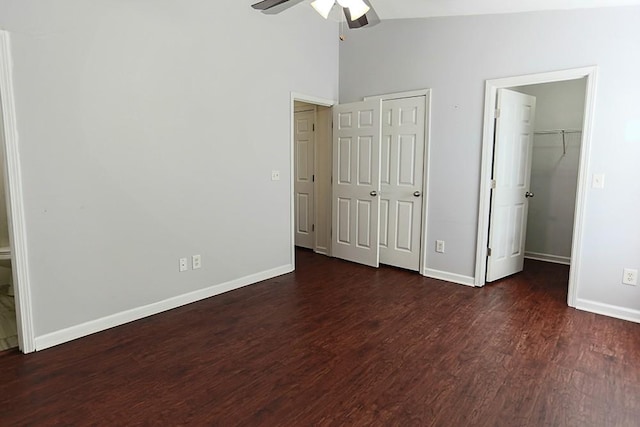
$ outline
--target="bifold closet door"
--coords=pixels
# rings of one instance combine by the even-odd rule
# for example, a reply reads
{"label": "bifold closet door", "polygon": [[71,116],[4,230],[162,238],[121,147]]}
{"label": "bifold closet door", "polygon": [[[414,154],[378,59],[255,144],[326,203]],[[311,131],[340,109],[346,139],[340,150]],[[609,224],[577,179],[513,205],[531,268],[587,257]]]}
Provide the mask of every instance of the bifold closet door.
{"label": "bifold closet door", "polygon": [[381,100],[372,100],[334,106],[333,154],[332,253],[335,257],[375,267],[379,267],[380,153],[381,125]]}

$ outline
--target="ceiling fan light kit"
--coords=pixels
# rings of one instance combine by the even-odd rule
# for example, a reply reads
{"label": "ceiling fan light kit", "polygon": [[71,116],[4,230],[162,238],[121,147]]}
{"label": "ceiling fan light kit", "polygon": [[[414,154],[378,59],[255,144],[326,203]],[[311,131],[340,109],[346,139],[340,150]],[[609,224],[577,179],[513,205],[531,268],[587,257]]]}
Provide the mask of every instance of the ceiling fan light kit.
{"label": "ceiling fan light kit", "polygon": [[[310,5],[326,20],[336,3],[342,8],[348,24],[349,28],[360,28],[368,24],[366,13],[370,11],[371,7],[363,0],[313,0]],[[259,10],[267,10],[290,0],[264,0],[252,5],[252,8]]]}
{"label": "ceiling fan light kit", "polygon": [[371,8],[362,0],[337,0],[338,4],[344,8],[348,8],[350,13],[351,20],[355,21],[367,13]]}
{"label": "ceiling fan light kit", "polygon": [[335,3],[335,0],[316,0],[311,3],[311,5],[324,19],[328,19],[329,14]]}

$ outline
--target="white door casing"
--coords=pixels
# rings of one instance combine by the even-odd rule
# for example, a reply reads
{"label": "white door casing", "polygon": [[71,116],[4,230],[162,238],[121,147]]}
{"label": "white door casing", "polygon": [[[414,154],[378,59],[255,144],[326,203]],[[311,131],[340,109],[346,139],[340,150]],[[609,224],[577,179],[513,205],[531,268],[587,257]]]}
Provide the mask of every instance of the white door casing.
{"label": "white door casing", "polygon": [[24,208],[24,194],[22,188],[22,177],[20,163],[19,146],[15,102],[13,87],[12,65],[10,50],[10,34],[6,31],[0,29],[0,99],[3,128],[5,163],[6,193],[7,197],[10,243],[12,250],[12,271],[15,290],[15,296],[18,340],[20,349],[26,354],[35,351],[35,336],[33,324],[33,312],[31,292]]}
{"label": "white door casing", "polygon": [[491,210],[489,222],[489,255],[487,259],[487,270],[486,281],[491,282],[523,270],[528,204],[526,195],[529,191],[532,147],[536,101],[535,97],[506,89],[499,89],[497,96],[497,110],[495,130],[494,154],[492,179],[494,183],[491,198]]}
{"label": "white door casing", "polygon": [[314,211],[314,125],[315,111],[298,112],[294,114],[294,188],[295,212],[295,245],[306,248],[314,249],[314,226],[315,220]]}
{"label": "white door casing", "polygon": [[384,100],[382,106],[381,172],[380,215],[380,262],[418,272],[420,265],[422,209],[425,138],[425,120],[426,96]]}
{"label": "white door casing", "polygon": [[334,110],[333,161],[332,240],[332,253],[335,257],[375,267],[379,267],[379,242],[380,176],[381,100],[371,100],[349,104],[335,105]]}

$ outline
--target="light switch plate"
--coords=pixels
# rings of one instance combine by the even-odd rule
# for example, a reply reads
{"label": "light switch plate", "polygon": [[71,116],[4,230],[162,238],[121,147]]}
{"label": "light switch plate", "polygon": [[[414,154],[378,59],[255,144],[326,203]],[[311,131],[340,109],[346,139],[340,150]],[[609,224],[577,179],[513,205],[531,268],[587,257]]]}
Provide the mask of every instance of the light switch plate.
{"label": "light switch plate", "polygon": [[272,181],[279,181],[280,179],[280,171],[274,170],[273,169],[271,176]]}

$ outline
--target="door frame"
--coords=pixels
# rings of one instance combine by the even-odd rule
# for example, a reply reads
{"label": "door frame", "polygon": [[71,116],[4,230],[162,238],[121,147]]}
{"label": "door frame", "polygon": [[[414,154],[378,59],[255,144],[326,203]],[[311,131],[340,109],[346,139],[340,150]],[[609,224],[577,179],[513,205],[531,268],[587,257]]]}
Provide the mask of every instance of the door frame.
{"label": "door frame", "polygon": [[422,215],[421,222],[421,232],[419,274],[427,277],[426,266],[426,261],[427,251],[426,251],[428,215],[428,201],[430,192],[428,190],[431,153],[431,117],[432,89],[424,89],[364,97],[364,101],[375,99],[379,99],[382,101],[425,96],[425,129],[424,133],[425,145],[423,163],[424,161],[423,180]]}
{"label": "door frame", "polygon": [[13,282],[16,306],[17,330],[20,351],[28,353],[35,351],[35,340],[33,324],[33,312],[30,279],[29,274],[26,227],[24,209],[24,200],[17,125],[12,71],[13,67],[11,55],[10,36],[7,31],[0,30],[0,101],[2,105],[2,119],[4,126],[4,140],[5,170],[4,182],[6,195],[10,245],[11,245],[11,259]]}
{"label": "door frame", "polygon": [[[291,236],[290,243],[290,258],[292,267],[295,271],[295,186],[294,174],[295,162],[295,122],[294,118],[296,101],[327,107],[331,107],[338,102],[334,100],[292,91],[290,94],[290,145],[289,149],[290,159],[290,229]],[[314,152],[314,172],[316,167],[316,157]],[[329,241],[329,251],[331,254],[331,241]],[[315,192],[314,193],[314,199],[316,199]],[[313,201],[315,206],[316,200]],[[314,150],[317,145],[315,143]],[[316,215],[314,209],[314,216]]]}
{"label": "door frame", "polygon": [[487,80],[485,86],[485,97],[482,152],[479,197],[478,230],[476,254],[475,279],[475,286],[484,286],[486,282],[486,267],[488,240],[488,228],[490,212],[491,180],[491,174],[494,150],[493,142],[495,125],[495,108],[498,89],[520,86],[574,80],[586,78],[586,83],[583,127],[581,143],[572,243],[572,252],[569,279],[567,304],[572,307],[576,306],[584,231],[584,213],[587,199],[588,179],[591,151],[591,145],[597,84],[598,66],[591,66],[579,68]]}

